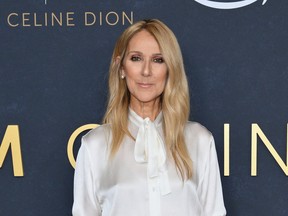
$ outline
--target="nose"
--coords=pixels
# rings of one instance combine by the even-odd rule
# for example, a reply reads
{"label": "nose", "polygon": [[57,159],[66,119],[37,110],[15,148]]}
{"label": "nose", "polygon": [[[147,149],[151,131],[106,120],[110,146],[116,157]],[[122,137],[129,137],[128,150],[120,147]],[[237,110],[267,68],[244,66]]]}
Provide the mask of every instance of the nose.
{"label": "nose", "polygon": [[143,64],[142,72],[142,76],[145,76],[146,77],[151,75],[151,68],[152,70],[151,65],[151,61],[147,60],[145,60]]}

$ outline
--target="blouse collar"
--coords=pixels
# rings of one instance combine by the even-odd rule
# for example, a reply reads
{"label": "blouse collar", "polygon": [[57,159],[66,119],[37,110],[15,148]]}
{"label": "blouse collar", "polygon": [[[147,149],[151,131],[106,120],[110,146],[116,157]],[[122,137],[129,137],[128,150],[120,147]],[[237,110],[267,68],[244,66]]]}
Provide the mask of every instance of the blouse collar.
{"label": "blouse collar", "polygon": [[171,190],[168,176],[167,167],[167,157],[164,143],[162,138],[157,130],[157,126],[161,125],[163,116],[162,110],[154,121],[153,123],[148,117],[144,119],[137,115],[130,107],[129,112],[129,120],[135,124],[139,128],[135,142],[134,153],[134,158],[137,163],[147,163],[147,176],[150,182],[152,180],[158,182],[159,191],[161,195],[165,195],[171,193]]}

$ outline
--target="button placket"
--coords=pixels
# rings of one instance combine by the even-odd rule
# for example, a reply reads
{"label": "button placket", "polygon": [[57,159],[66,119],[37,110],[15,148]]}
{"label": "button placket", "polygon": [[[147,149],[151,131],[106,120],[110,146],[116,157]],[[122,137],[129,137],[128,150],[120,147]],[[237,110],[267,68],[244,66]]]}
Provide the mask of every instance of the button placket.
{"label": "button placket", "polygon": [[[170,187],[169,180],[167,173],[166,160],[166,153],[164,144],[157,130],[154,122],[151,122],[149,118],[141,119],[136,115],[134,120],[140,120],[135,123],[139,124],[139,128],[138,133],[136,139],[134,152],[135,156],[135,160],[139,163],[147,163],[147,179],[149,199],[150,212],[150,216],[161,216],[161,196],[171,193]],[[133,115],[136,113],[132,113]]]}

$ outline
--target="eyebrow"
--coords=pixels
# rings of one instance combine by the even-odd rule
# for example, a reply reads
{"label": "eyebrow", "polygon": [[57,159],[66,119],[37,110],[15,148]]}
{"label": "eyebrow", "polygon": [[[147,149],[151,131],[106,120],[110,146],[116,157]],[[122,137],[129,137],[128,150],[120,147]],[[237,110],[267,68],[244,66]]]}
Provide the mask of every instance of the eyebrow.
{"label": "eyebrow", "polygon": [[[134,53],[143,55],[144,54],[140,51],[130,51],[126,54],[129,54]],[[158,56],[163,54],[161,53],[156,53],[152,54],[152,56]]]}

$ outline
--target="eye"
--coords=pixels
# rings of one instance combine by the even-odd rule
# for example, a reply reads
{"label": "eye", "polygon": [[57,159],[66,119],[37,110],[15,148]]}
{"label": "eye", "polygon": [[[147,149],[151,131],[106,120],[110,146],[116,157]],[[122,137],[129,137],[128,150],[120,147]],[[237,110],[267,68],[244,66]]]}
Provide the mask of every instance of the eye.
{"label": "eye", "polygon": [[155,57],[155,59],[154,57],[152,61],[156,63],[164,63],[164,59],[161,57]]}
{"label": "eye", "polygon": [[141,58],[138,56],[131,56],[130,60],[133,61],[141,61]]}

